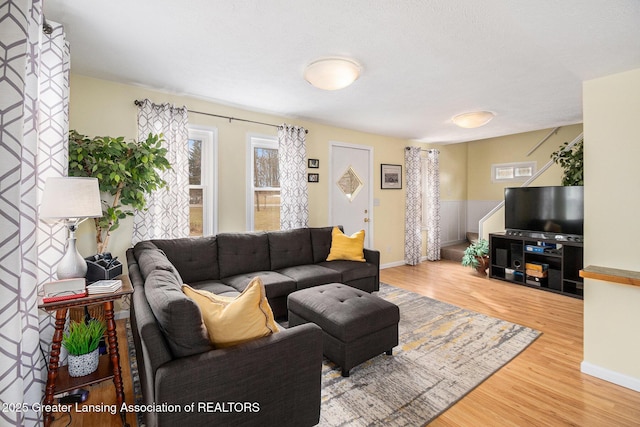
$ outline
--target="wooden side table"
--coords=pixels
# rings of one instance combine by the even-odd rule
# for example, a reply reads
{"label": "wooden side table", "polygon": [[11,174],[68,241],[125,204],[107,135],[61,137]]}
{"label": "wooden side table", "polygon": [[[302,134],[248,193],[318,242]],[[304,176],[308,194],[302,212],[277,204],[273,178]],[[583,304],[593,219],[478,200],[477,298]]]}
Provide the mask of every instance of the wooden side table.
{"label": "wooden side table", "polygon": [[[122,275],[117,278],[122,281],[122,288],[112,293],[92,295],[81,298],[64,301],[45,303],[40,299],[39,308],[51,312],[55,311],[55,330],[52,340],[44,404],[53,405],[55,394],[73,390],[81,387],[97,383],[112,378],[115,386],[117,404],[123,426],[127,426],[125,412],[120,412],[120,408],[125,400],[119,357],[119,352],[116,333],[116,324],[114,318],[114,301],[134,292],[128,275]],[[107,328],[108,355],[100,356],[98,371],[82,377],[69,377],[67,366],[59,367],[58,365],[62,338],[68,310],[73,307],[83,307],[99,303],[103,304],[105,311],[105,320]],[[44,426],[48,427],[53,420],[53,415],[48,411],[44,411]]]}

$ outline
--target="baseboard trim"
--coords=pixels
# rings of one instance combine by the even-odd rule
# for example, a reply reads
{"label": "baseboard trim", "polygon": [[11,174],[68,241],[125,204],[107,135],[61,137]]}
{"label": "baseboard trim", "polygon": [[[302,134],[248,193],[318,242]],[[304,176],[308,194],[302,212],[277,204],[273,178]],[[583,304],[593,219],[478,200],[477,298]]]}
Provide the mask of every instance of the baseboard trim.
{"label": "baseboard trim", "polygon": [[[383,269],[406,265],[405,260],[400,260],[402,261],[398,261],[389,263],[381,264],[379,269]],[[427,257],[423,255],[420,259],[420,262],[428,261]]]}
{"label": "baseboard trim", "polygon": [[585,361],[581,362],[581,372],[600,379],[625,387],[635,391],[640,392],[640,379],[628,376],[593,364]]}
{"label": "baseboard trim", "polygon": [[380,265],[380,269],[383,269],[395,267],[405,265],[405,263],[403,259],[402,261],[398,261],[390,263],[387,263]]}

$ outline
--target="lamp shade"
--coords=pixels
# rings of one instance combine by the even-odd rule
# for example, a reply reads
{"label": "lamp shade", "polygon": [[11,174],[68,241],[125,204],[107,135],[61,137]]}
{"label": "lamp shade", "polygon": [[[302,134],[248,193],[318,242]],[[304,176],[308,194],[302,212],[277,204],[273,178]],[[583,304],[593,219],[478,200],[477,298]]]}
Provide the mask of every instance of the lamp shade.
{"label": "lamp shade", "polygon": [[94,218],[102,216],[102,209],[98,182],[97,178],[68,177],[51,177],[46,180],[42,200],[40,207],[40,217],[51,219]]}
{"label": "lamp shade", "polygon": [[464,128],[476,128],[484,125],[491,121],[495,115],[492,111],[477,111],[475,112],[470,112],[457,115],[451,120],[458,126]]}
{"label": "lamp shade", "polygon": [[309,83],[318,88],[325,90],[336,90],[344,88],[350,85],[359,77],[361,70],[360,66],[355,62],[351,60],[340,58],[328,58],[315,61],[308,65],[304,73],[304,77]]}

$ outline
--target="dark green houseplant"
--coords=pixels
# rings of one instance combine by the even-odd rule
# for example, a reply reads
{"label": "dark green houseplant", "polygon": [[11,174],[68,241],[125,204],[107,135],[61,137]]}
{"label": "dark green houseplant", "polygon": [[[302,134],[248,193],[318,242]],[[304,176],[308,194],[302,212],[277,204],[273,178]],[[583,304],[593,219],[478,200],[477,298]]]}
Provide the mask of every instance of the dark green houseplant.
{"label": "dark green houseplant", "polygon": [[568,147],[569,143],[565,142],[560,146],[558,150],[552,153],[551,157],[554,162],[561,166],[563,170],[562,183],[563,186],[584,186],[584,182],[583,147],[583,142],[582,140],[571,147]]}
{"label": "dark green houseplant", "polygon": [[489,242],[485,239],[479,239],[479,240],[470,244],[465,250],[461,264],[466,267],[466,266],[474,268],[481,274],[486,274],[486,270],[489,266]]}
{"label": "dark green houseplant", "polygon": [[112,202],[103,201],[103,217],[95,219],[97,252],[102,253],[106,250],[111,232],[118,228],[120,219],[133,215],[134,210],[142,210],[146,208],[146,195],[166,185],[159,172],[172,168],[166,157],[167,150],[161,146],[164,141],[162,135],[149,134],[146,140],[126,142],[123,137],[89,137],[72,130],[69,134],[69,176],[94,177],[98,179],[101,192],[110,194],[113,198]]}

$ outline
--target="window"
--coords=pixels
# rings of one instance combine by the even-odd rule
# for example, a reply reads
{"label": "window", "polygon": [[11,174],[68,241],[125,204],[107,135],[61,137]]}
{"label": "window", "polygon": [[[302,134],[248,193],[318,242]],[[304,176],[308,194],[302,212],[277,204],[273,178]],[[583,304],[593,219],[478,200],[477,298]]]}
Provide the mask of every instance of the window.
{"label": "window", "polygon": [[249,185],[247,205],[248,209],[247,216],[248,230],[259,231],[280,230],[280,190],[278,156],[278,142],[274,137],[254,136],[249,136],[250,163],[247,169],[250,175],[247,181]]}
{"label": "window", "polygon": [[189,153],[189,194],[190,236],[202,236],[215,234],[217,230],[217,175],[216,170],[217,146],[216,129],[202,129],[189,127],[188,149]]}
{"label": "window", "polygon": [[525,181],[534,175],[536,171],[536,162],[518,162],[514,163],[492,164],[492,182]]}

